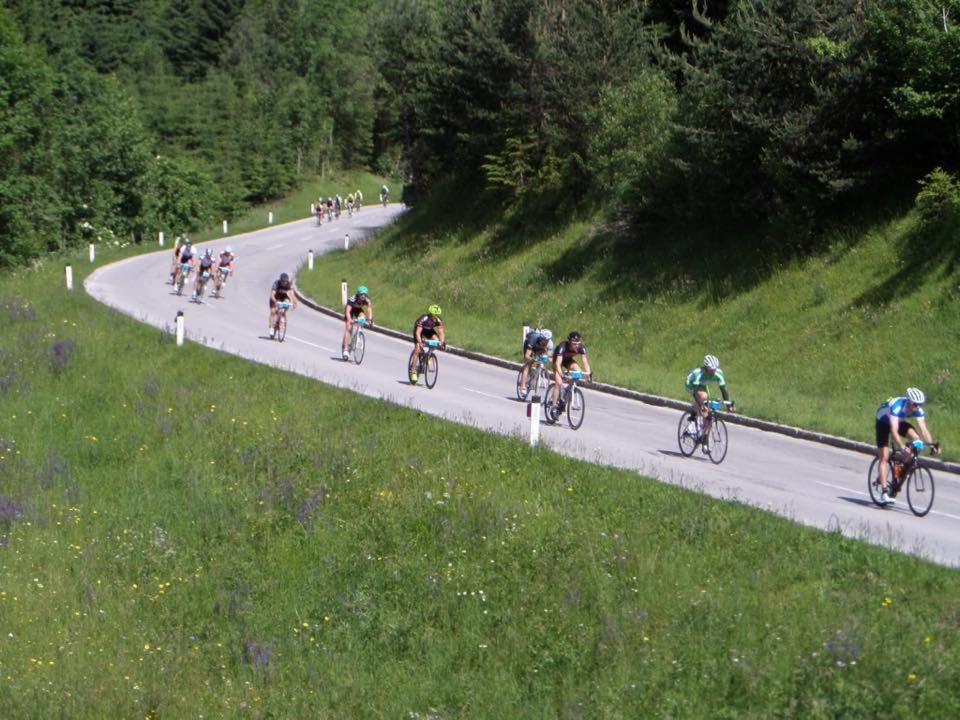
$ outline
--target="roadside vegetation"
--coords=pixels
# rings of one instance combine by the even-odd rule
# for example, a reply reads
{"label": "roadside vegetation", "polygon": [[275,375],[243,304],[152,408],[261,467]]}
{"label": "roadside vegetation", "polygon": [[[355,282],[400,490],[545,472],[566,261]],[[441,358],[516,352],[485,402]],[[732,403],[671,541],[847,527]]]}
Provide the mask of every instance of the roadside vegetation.
{"label": "roadside vegetation", "polygon": [[785,261],[767,255],[760,237],[746,228],[739,237],[709,228],[676,227],[651,231],[605,222],[603,212],[581,218],[503,212],[481,198],[481,210],[465,220],[456,185],[442,191],[363,247],[320,257],[316,273],[300,273],[300,289],[324,304],[338,307],[340,278],[371,287],[378,323],[404,330],[432,301],[441,304],[452,344],[518,360],[523,325],[548,327],[561,337],[574,328],[583,332],[598,380],[681,399],[685,375],[709,352],[719,356],[740,411],[754,416],[872,442],[874,413],[881,402],[915,384],[927,393],[930,426],[952,459],[960,458],[960,387],[955,352],[960,343],[960,277],[957,273],[956,221],[927,222],[919,209],[827,233],[820,241],[824,250]]}
{"label": "roadside vegetation", "polygon": [[[0,618],[0,708],[4,717],[90,716],[411,717],[955,717],[960,711],[960,576],[954,571],[616,470],[598,467],[327,387],[198,346],[175,347],[169,336],[102,307],[82,292],[62,289],[62,264],[53,259],[0,277]],[[105,247],[101,263],[134,250]],[[79,282],[89,266],[75,256]]]}

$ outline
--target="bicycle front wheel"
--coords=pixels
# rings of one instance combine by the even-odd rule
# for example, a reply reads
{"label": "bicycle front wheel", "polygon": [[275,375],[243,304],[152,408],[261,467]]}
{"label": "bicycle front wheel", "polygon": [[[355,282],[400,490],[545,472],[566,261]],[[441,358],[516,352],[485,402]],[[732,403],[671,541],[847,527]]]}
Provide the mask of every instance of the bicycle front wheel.
{"label": "bicycle front wheel", "polygon": [[553,381],[547,385],[543,402],[543,406],[544,418],[547,423],[551,425],[555,424],[559,418],[559,414],[557,411],[557,401],[554,396],[556,385]]}
{"label": "bicycle front wheel", "polygon": [[906,483],[908,504],[912,512],[919,517],[925,516],[932,508],[935,492],[934,481],[931,471],[925,467],[919,466],[914,468],[908,477]]}
{"label": "bicycle front wheel", "polygon": [[567,409],[567,415],[568,423],[573,430],[579,429],[583,422],[585,415],[585,398],[580,388],[575,386],[569,394]]}
{"label": "bicycle front wheel", "polygon": [[684,411],[681,416],[678,428],[678,444],[681,454],[685,457],[690,457],[694,452],[696,448],[698,440],[698,435],[695,420],[691,420],[689,411]]}
{"label": "bicycle front wheel", "polygon": [[182,294],[185,281],[183,274],[181,272],[177,280],[176,289],[176,294],[180,297]]}
{"label": "bicycle front wheel", "polygon": [[522,368],[518,372],[516,382],[516,393],[519,400],[523,401],[527,400],[530,390],[532,384],[531,380],[532,368],[528,374],[526,382],[523,381],[523,371]]}
{"label": "bicycle front wheel", "polygon": [[354,339],[352,351],[354,361],[358,366],[362,363],[365,351],[365,336],[362,331],[358,331]]}
{"label": "bicycle front wheel", "polygon": [[286,322],[285,317],[281,316],[277,322],[277,327],[275,336],[278,342],[282,343],[284,341],[286,332]]}
{"label": "bicycle front wheel", "polygon": [[425,383],[428,389],[432,389],[436,385],[438,374],[438,361],[437,356],[433,353],[428,353],[425,364]]}
{"label": "bicycle front wheel", "polygon": [[710,429],[707,450],[708,457],[715,464],[719,464],[723,462],[727,453],[728,445],[728,435],[726,426],[722,419],[714,417],[712,421],[712,425]]}
{"label": "bicycle front wheel", "polygon": [[[870,497],[874,504],[880,507],[885,507],[885,503],[881,502],[882,487],[880,483],[879,458],[875,457],[869,467],[868,472],[868,489]],[[888,461],[887,465],[888,473],[887,472],[888,483],[892,484],[894,479],[892,461]]]}

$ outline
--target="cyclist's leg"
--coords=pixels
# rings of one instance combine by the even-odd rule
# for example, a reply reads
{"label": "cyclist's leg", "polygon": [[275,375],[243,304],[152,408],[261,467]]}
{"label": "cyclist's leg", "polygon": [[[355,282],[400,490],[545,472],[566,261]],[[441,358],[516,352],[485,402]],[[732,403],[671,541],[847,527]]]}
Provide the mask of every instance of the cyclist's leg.
{"label": "cyclist's leg", "polygon": [[276,319],[276,310],[275,303],[271,297],[269,304],[268,331],[271,337],[273,336],[275,327]]}
{"label": "cyclist's leg", "polygon": [[342,353],[346,355],[351,341],[351,334],[353,321],[349,312],[345,314],[345,328],[342,343]]}
{"label": "cyclist's leg", "polygon": [[889,417],[885,417],[876,420],[876,425],[875,430],[876,434],[877,456],[879,460],[879,479],[882,492],[886,492],[888,488],[888,481],[889,463],[891,452],[889,444],[891,428],[889,422]]}
{"label": "cyclist's leg", "polygon": [[532,348],[530,348],[524,343],[523,354],[524,362],[521,371],[521,385],[524,385],[527,381],[529,370],[533,362],[533,353]]}

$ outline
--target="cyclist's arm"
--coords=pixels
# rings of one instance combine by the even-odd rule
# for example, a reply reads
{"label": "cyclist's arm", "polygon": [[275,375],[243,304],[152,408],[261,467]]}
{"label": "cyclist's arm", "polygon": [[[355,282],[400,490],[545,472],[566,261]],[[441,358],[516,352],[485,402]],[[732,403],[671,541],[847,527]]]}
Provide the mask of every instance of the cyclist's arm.
{"label": "cyclist's arm", "polygon": [[415,344],[419,346],[422,345],[422,327],[418,324],[415,326],[414,337]]}
{"label": "cyclist's arm", "polygon": [[719,386],[724,401],[731,402],[729,393],[725,384]]}
{"label": "cyclist's arm", "polygon": [[441,324],[436,329],[437,334],[441,343],[441,344],[445,344],[445,326]]}
{"label": "cyclist's arm", "polygon": [[582,362],[583,360],[584,369],[587,374],[592,374],[590,364],[587,356],[585,352],[581,356]]}
{"label": "cyclist's arm", "polygon": [[905,446],[900,434],[900,420],[896,415],[890,414],[889,417],[889,421],[891,433],[891,437],[897,450],[902,450]]}
{"label": "cyclist's arm", "polygon": [[927,444],[933,445],[934,441],[930,432],[926,425],[925,419],[922,417],[917,417],[916,419],[923,438]]}
{"label": "cyclist's arm", "polygon": [[371,300],[365,309],[365,313],[367,317],[368,322],[373,325],[373,305]]}

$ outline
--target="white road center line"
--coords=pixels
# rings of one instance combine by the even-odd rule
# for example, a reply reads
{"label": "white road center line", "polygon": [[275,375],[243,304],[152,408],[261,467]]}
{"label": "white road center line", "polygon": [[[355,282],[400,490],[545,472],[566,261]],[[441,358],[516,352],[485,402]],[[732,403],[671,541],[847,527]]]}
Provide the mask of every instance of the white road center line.
{"label": "white road center line", "polygon": [[285,338],[292,340],[329,352],[334,352],[334,349],[323,346],[292,336],[288,334]]}

